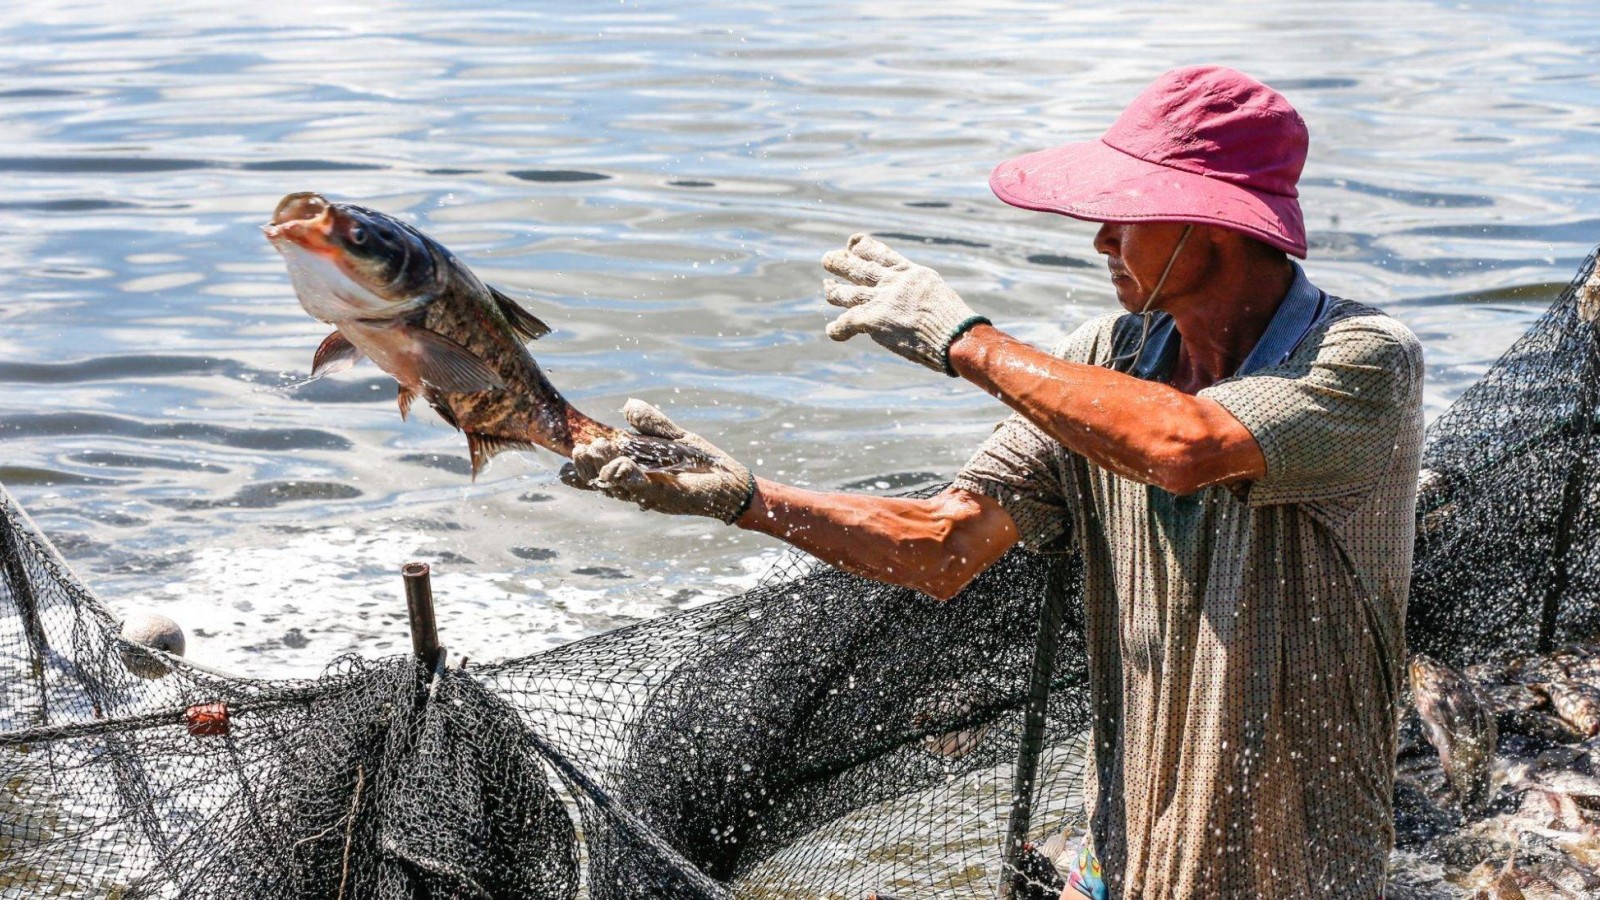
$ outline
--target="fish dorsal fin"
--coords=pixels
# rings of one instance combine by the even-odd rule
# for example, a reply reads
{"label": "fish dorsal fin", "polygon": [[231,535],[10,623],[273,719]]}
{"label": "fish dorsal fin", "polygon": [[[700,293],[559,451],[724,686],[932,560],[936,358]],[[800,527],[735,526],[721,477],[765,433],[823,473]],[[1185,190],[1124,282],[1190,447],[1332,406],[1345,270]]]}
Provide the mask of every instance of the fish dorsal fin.
{"label": "fish dorsal fin", "polygon": [[468,393],[505,388],[504,380],[483,360],[455,341],[424,328],[412,327],[407,332],[417,346],[417,366],[420,377],[428,385],[447,392]]}
{"label": "fish dorsal fin", "polygon": [[340,331],[336,329],[325,337],[315,352],[311,376],[312,380],[350,368],[364,356],[363,352],[358,348]]}
{"label": "fish dorsal fin", "polygon": [[535,340],[551,332],[551,328],[526,310],[515,301],[494,287],[489,286],[488,290],[502,313],[509,322],[514,332],[524,340]]}
{"label": "fish dorsal fin", "polygon": [[502,451],[512,449],[530,449],[533,445],[527,442],[466,431],[471,465],[472,477],[474,481],[479,473],[485,468],[492,457]]}

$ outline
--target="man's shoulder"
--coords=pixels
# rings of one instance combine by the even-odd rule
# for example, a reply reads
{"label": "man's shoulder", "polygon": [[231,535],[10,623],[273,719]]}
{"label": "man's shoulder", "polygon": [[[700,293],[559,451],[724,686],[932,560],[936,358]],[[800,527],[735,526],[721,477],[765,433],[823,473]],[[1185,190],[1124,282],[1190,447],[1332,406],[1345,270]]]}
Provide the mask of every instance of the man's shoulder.
{"label": "man's shoulder", "polygon": [[1330,306],[1324,318],[1327,332],[1338,334],[1371,335],[1374,339],[1391,341],[1409,347],[1420,347],[1420,341],[1408,327],[1376,306],[1361,302],[1337,297],[1330,297]]}
{"label": "man's shoulder", "polygon": [[1416,369],[1420,375],[1422,350],[1420,341],[1408,327],[1376,306],[1342,298],[1330,297],[1330,305],[1318,328],[1307,342],[1312,353],[1320,356],[1330,351],[1378,356],[1403,361],[1406,368]]}

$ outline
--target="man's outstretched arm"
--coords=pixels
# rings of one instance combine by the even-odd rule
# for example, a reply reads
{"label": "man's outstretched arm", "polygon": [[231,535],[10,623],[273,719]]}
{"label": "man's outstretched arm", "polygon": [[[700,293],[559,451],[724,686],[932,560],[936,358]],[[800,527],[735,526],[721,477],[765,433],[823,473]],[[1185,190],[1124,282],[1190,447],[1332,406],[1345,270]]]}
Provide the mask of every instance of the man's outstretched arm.
{"label": "man's outstretched arm", "polygon": [[941,600],[950,599],[1015,544],[1020,537],[1010,515],[994,499],[954,487],[930,498],[897,498],[811,491],[756,478],[756,490],[749,508],[736,522],[740,527],[777,537],[830,564],[862,576],[915,589]]}
{"label": "man's outstretched arm", "polygon": [[1265,474],[1265,459],[1252,434],[1217,402],[1109,369],[1066,361],[1005,335],[971,310],[934,270],[914,264],[869,235],[855,235],[844,250],[832,251],[822,259],[826,270],[849,281],[825,283],[826,300],[846,310],[826,328],[835,341],[866,333],[890,351],[935,370],[965,377],[1021,414],[1047,435],[1096,464],[1138,482],[1155,485],[1181,495],[1215,484],[1258,479]]}
{"label": "man's outstretched arm", "polygon": [[991,498],[954,487],[932,498],[898,498],[809,491],[754,477],[746,467],[698,435],[686,432],[649,404],[630,399],[623,416],[639,433],[679,442],[698,449],[713,462],[701,472],[646,471],[604,439],[574,448],[571,466],[563,470],[563,480],[575,487],[592,489],[666,513],[707,516],[779,538],[835,566],[872,579],[916,589],[942,600],[953,596],[1017,542],[1019,536],[1010,514]]}
{"label": "man's outstretched arm", "polygon": [[948,347],[950,368],[1034,423],[1041,431],[1103,468],[1142,483],[1155,485],[1175,494],[1188,494],[1214,484],[1258,480],[1265,474],[1265,458],[1253,435],[1217,401],[1184,393],[1162,383],[1148,381],[1105,368],[1063,360],[1016,339],[985,323],[969,329]]}

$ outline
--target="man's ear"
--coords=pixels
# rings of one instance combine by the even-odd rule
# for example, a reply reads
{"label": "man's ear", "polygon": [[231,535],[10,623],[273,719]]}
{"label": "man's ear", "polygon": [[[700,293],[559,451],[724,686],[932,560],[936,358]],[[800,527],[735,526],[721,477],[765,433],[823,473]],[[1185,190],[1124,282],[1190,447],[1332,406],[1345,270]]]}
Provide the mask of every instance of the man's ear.
{"label": "man's ear", "polygon": [[1238,231],[1214,226],[1206,226],[1206,232],[1212,232],[1218,249],[1237,258],[1243,258],[1259,263],[1281,263],[1287,259],[1287,255],[1284,251],[1256,238]]}
{"label": "man's ear", "polygon": [[1196,255],[1205,260],[1208,266],[1214,266],[1218,259],[1238,256],[1249,249],[1244,245],[1253,240],[1240,232],[1214,225],[1196,225],[1190,240],[1190,244],[1198,244],[1197,250],[1202,251]]}
{"label": "man's ear", "polygon": [[1208,282],[1222,266],[1224,260],[1238,258],[1240,234],[1218,226],[1204,225],[1194,225],[1184,247],[1173,276],[1186,292]]}

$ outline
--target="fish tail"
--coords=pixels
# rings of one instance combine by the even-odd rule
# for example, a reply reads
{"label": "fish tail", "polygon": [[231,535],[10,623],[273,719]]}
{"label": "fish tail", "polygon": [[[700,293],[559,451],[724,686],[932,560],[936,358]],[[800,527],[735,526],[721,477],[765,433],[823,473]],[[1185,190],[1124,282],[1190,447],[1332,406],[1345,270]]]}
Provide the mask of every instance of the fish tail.
{"label": "fish tail", "polygon": [[668,472],[706,471],[715,461],[703,451],[681,442],[623,431],[593,419],[569,406],[568,413],[569,434],[573,445],[589,443],[603,438],[618,446],[622,454],[629,457],[649,471]]}
{"label": "fish tail", "polygon": [[591,443],[602,438],[620,443],[627,433],[594,419],[569,405],[566,410],[567,428],[570,443],[564,454],[570,456],[570,448],[574,445]]}

